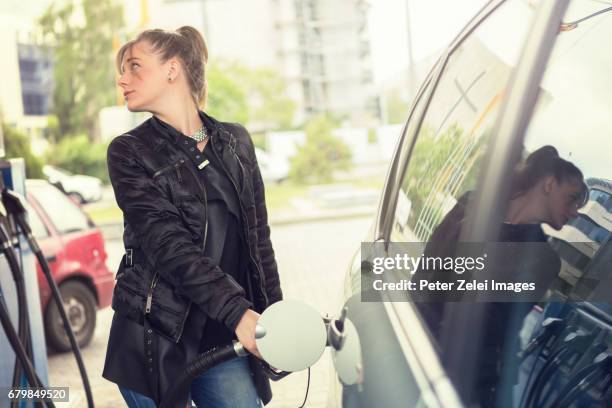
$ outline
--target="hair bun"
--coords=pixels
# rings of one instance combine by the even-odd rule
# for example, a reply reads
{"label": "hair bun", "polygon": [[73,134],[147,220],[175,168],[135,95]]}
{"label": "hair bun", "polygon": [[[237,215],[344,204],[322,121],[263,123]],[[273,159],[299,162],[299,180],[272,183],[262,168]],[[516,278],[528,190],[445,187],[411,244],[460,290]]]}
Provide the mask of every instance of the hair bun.
{"label": "hair bun", "polygon": [[560,157],[556,148],[550,145],[545,145],[531,153],[525,160],[526,164],[531,164],[529,165],[536,164],[545,162],[549,162],[552,160]]}
{"label": "hair bun", "polygon": [[204,63],[208,63],[208,51],[205,39],[199,31],[193,27],[189,26],[182,26],[176,30],[177,33],[187,40],[196,51],[196,55],[202,55]]}

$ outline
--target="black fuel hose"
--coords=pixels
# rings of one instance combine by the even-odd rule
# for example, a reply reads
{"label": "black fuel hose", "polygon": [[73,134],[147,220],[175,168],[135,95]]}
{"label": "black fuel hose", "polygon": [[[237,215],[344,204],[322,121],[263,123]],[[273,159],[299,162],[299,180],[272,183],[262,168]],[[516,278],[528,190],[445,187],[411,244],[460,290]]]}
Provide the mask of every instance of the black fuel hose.
{"label": "black fuel hose", "polygon": [[[5,229],[3,224],[0,222],[0,244],[3,255],[4,254],[12,274],[15,285],[17,298],[18,312],[18,337],[23,346],[30,361],[33,357],[30,340],[27,301],[24,278],[22,271],[16,256],[13,250],[11,238]],[[22,367],[19,360],[16,358],[13,373],[12,387],[16,389],[21,387]],[[13,400],[11,403],[11,407],[15,408],[19,405],[19,401]]]}
{"label": "black fuel hose", "polygon": [[578,371],[568,382],[559,393],[557,397],[550,406],[553,407],[570,407],[580,394],[594,387],[601,379],[603,375],[609,375],[612,371],[612,356],[607,353],[601,353],[597,355],[592,363]]}
{"label": "black fuel hose", "polygon": [[[173,402],[177,397],[181,389],[205,372],[219,364],[234,359],[232,358],[247,356],[249,353],[240,342],[234,341],[233,343],[221,346],[215,347],[205,352],[200,354],[190,362],[184,371],[165,394],[162,398],[160,408],[164,408],[171,407]],[[344,323],[346,316],[346,309],[343,309],[340,319],[333,321],[328,318],[323,318],[328,336],[326,346],[331,346],[337,349],[341,348],[343,341]],[[288,376],[292,372],[284,371],[277,371],[264,362],[261,366],[264,374],[273,381],[278,381]],[[265,334],[265,329],[258,325],[255,332],[255,338],[262,338]],[[331,336],[329,330],[332,325],[336,329]],[[310,383],[310,370],[309,372],[308,383]],[[330,337],[332,340],[330,344]]]}
{"label": "black fuel hose", "polygon": [[222,363],[233,359],[240,356],[244,356],[248,354],[240,343],[235,343],[215,347],[197,356],[187,367],[181,375],[176,380],[162,398],[160,408],[172,407],[182,387],[192,382],[197,377],[206,371]]}
{"label": "black fuel hose", "polygon": [[16,223],[21,229],[25,236],[31,249],[35,255],[39,263],[52,292],[53,298],[57,306],[66,333],[70,342],[73,352],[75,356],[86,394],[89,408],[94,408],[94,403],[91,388],[89,381],[79,348],[64,308],[64,303],[56,283],[52,276],[49,266],[35,238],[33,237],[31,229],[26,220],[26,216],[27,212],[19,197],[6,188],[2,188],[2,202],[8,214],[12,215]]}
{"label": "black fuel hose", "polygon": [[593,335],[578,331],[569,334],[564,340],[564,344],[549,356],[546,362],[540,371],[529,391],[526,401],[526,407],[529,408],[540,406],[540,398],[546,384],[554,375],[564,362],[573,356],[584,351],[584,349],[593,341]]}
{"label": "black fuel hose", "polygon": [[[12,324],[7,310],[3,302],[0,300],[0,322],[12,348],[15,352],[17,360],[20,361],[24,369],[29,383],[33,386],[38,388],[42,388],[42,382],[38,377],[31,361]],[[46,407],[55,408],[54,403],[50,400],[45,400]]]}

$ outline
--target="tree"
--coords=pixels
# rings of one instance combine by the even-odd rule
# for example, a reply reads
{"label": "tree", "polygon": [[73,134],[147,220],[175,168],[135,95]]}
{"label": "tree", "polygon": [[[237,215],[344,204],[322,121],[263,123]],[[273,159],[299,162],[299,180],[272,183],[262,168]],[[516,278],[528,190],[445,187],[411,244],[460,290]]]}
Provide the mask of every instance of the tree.
{"label": "tree", "polygon": [[206,112],[223,121],[236,122],[246,124],[249,118],[249,109],[246,97],[245,92],[235,80],[233,75],[226,70],[222,64],[215,64],[210,66],[207,71],[208,93],[208,98],[206,106]]}
{"label": "tree", "polygon": [[343,142],[332,135],[332,131],[335,123],[325,116],[318,116],[310,120],[305,128],[306,138],[305,144],[298,149],[297,153],[292,159],[289,177],[298,182],[313,182],[318,183],[331,181],[334,170],[349,170],[351,163],[351,152],[348,146]]}
{"label": "tree", "polygon": [[438,225],[444,215],[444,201],[449,196],[456,198],[460,197],[463,193],[474,188],[480,167],[479,162],[482,158],[486,141],[491,133],[488,129],[481,137],[468,137],[462,127],[457,123],[452,123],[440,134],[431,126],[424,124],[419,132],[418,141],[412,153],[408,171],[402,187],[411,203],[411,212],[409,218],[411,225],[415,225],[423,211],[430,213],[428,223],[432,226]]}
{"label": "tree", "polygon": [[83,174],[97,177],[101,179],[105,182],[109,182],[106,159],[106,154],[108,146],[108,142],[98,143],[93,143],[84,135],[75,136],[64,138],[47,153],[47,160],[49,164],[52,164],[78,174]]}
{"label": "tree", "polygon": [[112,40],[114,35],[123,27],[123,12],[121,7],[112,0],[69,0],[61,5],[51,4],[40,19],[39,23],[46,43],[52,47],[54,58],[54,80],[53,113],[59,120],[59,137],[86,133],[91,140],[96,133],[98,113],[102,107],[115,104],[115,72]]}
{"label": "tree", "polygon": [[261,124],[265,130],[273,130],[287,128],[291,126],[296,107],[295,103],[285,95],[286,89],[286,84],[277,71],[269,68],[260,68],[252,70],[242,77],[248,82],[245,84],[247,91],[249,100],[253,101],[252,107],[251,118]]}
{"label": "tree", "polygon": [[6,159],[19,157],[24,158],[26,170],[26,178],[41,178],[43,177],[41,160],[32,154],[29,139],[25,134],[18,132],[18,131],[3,124],[2,127],[2,132],[4,136]]}
{"label": "tree", "polygon": [[208,71],[209,95],[208,111],[214,116],[218,113],[220,118],[248,124],[259,132],[291,127],[295,110],[295,103],[285,95],[287,85],[278,72],[270,68],[249,68],[239,63],[221,60],[212,64]]}

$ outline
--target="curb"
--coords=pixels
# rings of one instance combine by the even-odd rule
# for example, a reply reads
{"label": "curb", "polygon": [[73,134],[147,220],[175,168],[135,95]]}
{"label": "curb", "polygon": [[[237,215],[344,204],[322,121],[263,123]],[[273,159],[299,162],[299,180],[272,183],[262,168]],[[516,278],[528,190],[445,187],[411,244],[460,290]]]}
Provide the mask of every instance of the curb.
{"label": "curb", "polygon": [[[349,210],[336,210],[324,211],[316,213],[304,214],[299,216],[291,215],[274,217],[269,219],[269,226],[281,226],[294,224],[314,222],[330,220],[336,220],[356,218],[374,217],[376,211],[376,207],[360,207]],[[105,240],[113,240],[122,239],[123,233],[123,222],[110,222],[97,224],[103,235]]]}

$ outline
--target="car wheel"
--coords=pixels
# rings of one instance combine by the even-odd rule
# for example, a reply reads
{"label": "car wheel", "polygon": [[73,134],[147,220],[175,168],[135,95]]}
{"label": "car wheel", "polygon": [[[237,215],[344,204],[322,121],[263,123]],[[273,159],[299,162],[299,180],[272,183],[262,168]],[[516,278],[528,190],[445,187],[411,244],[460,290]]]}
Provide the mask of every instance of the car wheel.
{"label": "car wheel", "polygon": [[78,204],[85,204],[86,202],[86,201],[80,193],[76,192],[70,192],[69,194],[68,192],[68,197],[74,202]]}
{"label": "car wheel", "polygon": [[[64,306],[78,345],[82,347],[86,346],[91,340],[93,336],[96,324],[97,305],[93,294],[87,286],[81,282],[71,281],[60,286],[60,292],[64,301]],[[45,328],[47,341],[50,346],[56,350],[62,352],[71,350],[70,342],[65,332],[61,317],[53,297],[47,305],[45,316]]]}

